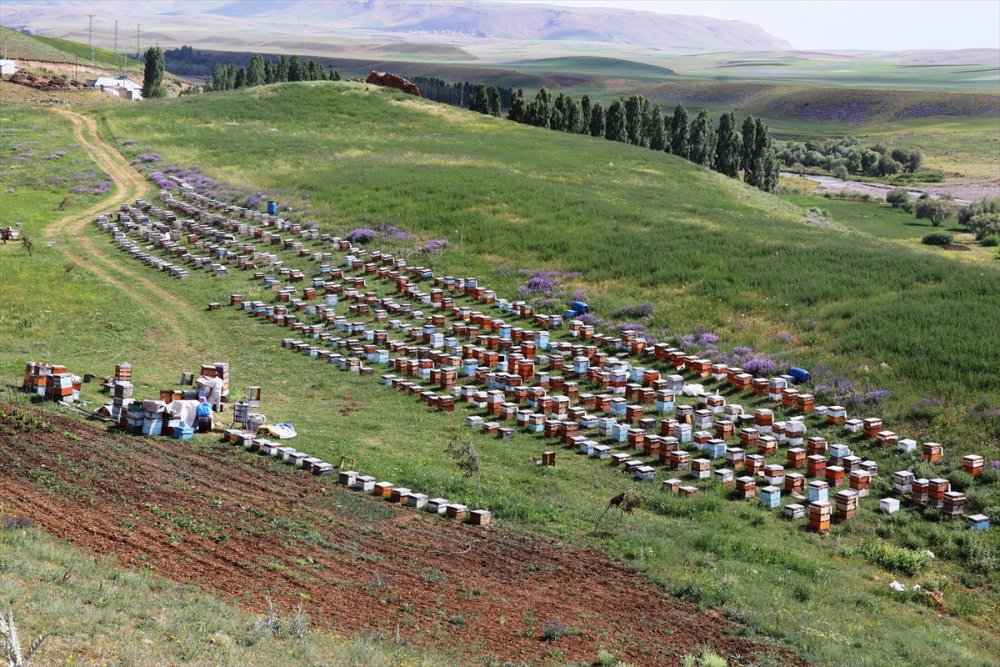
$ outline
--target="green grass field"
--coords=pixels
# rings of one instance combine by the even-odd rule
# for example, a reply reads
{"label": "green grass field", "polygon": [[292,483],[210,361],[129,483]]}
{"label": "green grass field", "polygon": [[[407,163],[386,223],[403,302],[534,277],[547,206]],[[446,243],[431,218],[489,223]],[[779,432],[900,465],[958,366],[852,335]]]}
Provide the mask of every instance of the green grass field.
{"label": "green grass field", "polygon": [[[106,113],[105,134],[129,155],[155,150],[166,163],[200,167],[211,176],[294,203],[332,232],[389,222],[427,239],[448,236],[452,245],[441,257],[416,254],[417,241],[391,243],[393,249],[444,274],[476,275],[508,297],[524,279],[517,268],[582,271],[583,277],[566,279],[566,290],[583,289],[598,313],[648,300],[656,307],[648,328],[667,339],[703,328],[721,334],[725,348],[742,344],[809,367],[818,362],[893,391],[887,402],[872,410],[908,436],[944,441],[951,461],[971,450],[1000,459],[995,432],[975,411],[983,400],[998,407],[994,358],[1000,321],[1000,273],[992,267],[971,267],[862,234],[806,226],[803,210],[668,156],[507,123],[354,85],[286,85],[158,103]],[[552,444],[523,433],[506,442],[468,433],[483,458],[483,504],[508,521],[602,549],[634,566],[677,595],[742,621],[746,633],[773,636],[820,665],[895,665],[905,662],[945,665],[989,665],[997,654],[997,531],[973,538],[956,523],[931,521],[912,507],[891,518],[870,511],[888,481],[883,474],[856,521],[821,538],[748,503],[732,502],[712,485],[687,502],[648,487],[645,507],[594,537],[587,535],[607,499],[632,484],[612,468],[561,451],[559,468],[542,470],[527,460]],[[101,270],[131,288],[109,291],[103,279],[82,266],[67,272],[57,243],[27,258],[17,246],[0,248],[0,283],[39,286],[3,305],[18,321],[0,320],[0,374],[14,381],[28,359],[45,357],[77,371],[104,374],[126,357],[136,368],[137,395],[150,395],[202,360],[228,359],[235,386],[262,385],[269,421],[293,421],[300,432],[294,446],[326,458],[356,457],[360,470],[428,492],[475,502],[473,487],[442,450],[464,415],[438,416],[397,392],[278,347],[286,331],[234,311],[204,312],[205,305],[237,290],[254,299],[263,294],[241,275],[215,280],[200,274],[182,284],[111,251]],[[0,225],[22,217],[33,235],[58,216],[59,193],[33,189],[5,172],[3,182],[26,196],[0,212]],[[916,577],[888,571],[864,558],[861,545],[874,537],[939,555]],[[944,589],[944,608],[937,610],[886,588],[894,578]],[[3,110],[16,127],[42,125],[53,142],[66,141],[66,126],[37,111]],[[914,463],[853,440],[851,446],[880,462],[885,472]],[[928,421],[907,416],[922,397],[945,398],[942,414]],[[976,482],[969,492],[995,507],[998,485]],[[133,275],[176,295],[183,305],[164,301]],[[108,239],[90,227],[85,234],[102,248]],[[811,420],[810,433],[835,435]]]}

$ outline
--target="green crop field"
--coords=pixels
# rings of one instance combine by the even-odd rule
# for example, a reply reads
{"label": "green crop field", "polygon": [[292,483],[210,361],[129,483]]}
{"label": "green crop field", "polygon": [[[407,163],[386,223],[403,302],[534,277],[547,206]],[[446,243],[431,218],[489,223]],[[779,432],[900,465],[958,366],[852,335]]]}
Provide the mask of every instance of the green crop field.
{"label": "green crop field", "polygon": [[[656,337],[675,342],[693,333],[718,335],[720,351],[749,345],[762,357],[828,371],[859,390],[890,389],[887,399],[851,412],[882,417],[902,435],[944,442],[949,464],[937,469],[853,439],[850,445],[884,470],[856,520],[819,537],[752,504],[727,500],[718,485],[702,485],[698,497],[686,501],[646,485],[644,507],[592,535],[593,522],[609,498],[634,484],[614,469],[561,450],[558,468],[543,469],[527,461],[552,443],[523,433],[506,442],[462,430],[466,407],[449,416],[432,413],[411,397],[280,348],[285,331],[230,309],[206,313],[204,305],[239,290],[249,299],[265,295],[241,273],[213,280],[200,273],[181,283],[110,250],[108,238],[90,225],[82,237],[106,256],[68,268],[66,248],[37,242],[33,258],[12,243],[0,249],[0,284],[32,284],[32,291],[4,292],[0,330],[0,375],[13,383],[29,358],[57,361],[77,372],[105,373],[125,358],[135,366],[137,396],[151,395],[200,361],[228,360],[235,386],[262,385],[269,421],[293,421],[299,433],[294,446],[333,461],[346,454],[367,474],[492,509],[500,519],[601,549],[629,564],[675,595],[740,621],[744,634],[772,636],[815,663],[834,665],[990,665],[998,653],[998,531],[975,535],[911,506],[889,517],[871,510],[893,470],[914,465],[920,474],[955,476],[960,454],[976,452],[998,460],[996,349],[1000,348],[1000,268],[966,264],[859,232],[806,225],[807,211],[667,155],[509,123],[354,84],[288,84],[100,111],[105,138],[131,157],[156,153],[155,168],[194,167],[218,181],[273,198],[333,233],[388,223],[417,235],[416,241],[382,238],[372,242],[444,274],[473,275],[511,299],[528,279],[519,269],[560,271],[556,311],[579,289],[601,317],[621,324],[610,312],[623,305],[652,304],[652,314],[639,322]],[[29,179],[30,168],[3,174],[3,186],[19,193],[0,212],[0,225],[21,222],[35,239],[56,218],[67,189]],[[17,144],[37,140],[36,155],[70,144],[66,125],[45,112],[4,105],[4,164]],[[443,449],[456,436],[469,438],[482,456],[482,499]],[[938,556],[902,573],[873,545],[877,540]],[[1000,487],[993,473],[967,485],[969,499],[995,517]],[[887,588],[893,578],[943,592],[940,609]],[[416,249],[430,238],[449,238],[445,253],[427,256]],[[835,432],[810,418],[810,433],[837,439]],[[93,201],[71,200],[64,208],[80,211]],[[935,412],[920,406],[924,399],[942,402]],[[749,408],[764,404],[758,398],[739,398]],[[30,128],[51,128],[40,140]]]}

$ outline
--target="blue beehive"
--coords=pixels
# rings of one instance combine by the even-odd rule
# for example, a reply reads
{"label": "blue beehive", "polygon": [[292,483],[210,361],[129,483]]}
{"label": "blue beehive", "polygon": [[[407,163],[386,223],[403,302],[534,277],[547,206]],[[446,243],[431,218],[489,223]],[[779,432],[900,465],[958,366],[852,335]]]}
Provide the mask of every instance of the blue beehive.
{"label": "blue beehive", "polygon": [[506,340],[511,338],[512,328],[510,325],[505,324],[499,328],[498,334],[500,339]]}
{"label": "blue beehive", "polygon": [[573,362],[573,368],[575,373],[580,374],[584,374],[588,371],[590,364],[590,360],[586,357],[581,356],[579,357],[574,357]]}
{"label": "blue beehive", "polygon": [[967,524],[970,529],[980,531],[987,530],[990,525],[989,519],[986,515],[978,514],[967,517]]}
{"label": "blue beehive", "polygon": [[549,333],[546,331],[538,331],[535,335],[535,341],[536,347],[540,350],[544,350],[548,349],[549,343]]}
{"label": "blue beehive", "polygon": [[596,444],[592,441],[588,440],[584,440],[580,442],[579,449],[579,453],[589,455],[593,454],[593,446]]}
{"label": "blue beehive", "polygon": [[656,403],[656,411],[661,414],[668,414],[673,412],[675,405],[674,401],[667,401],[658,400]]}
{"label": "blue beehive", "polygon": [[142,427],[142,434],[149,436],[157,436],[162,435],[162,427],[163,423],[162,418],[157,418],[153,419],[144,419]]}
{"label": "blue beehive", "polygon": [[185,425],[173,427],[173,438],[181,440],[189,440],[193,439],[194,429]]}
{"label": "blue beehive", "polygon": [[612,437],[615,441],[622,442],[626,442],[628,438],[629,426],[628,424],[616,423],[612,430]]}
{"label": "blue beehive", "polygon": [[760,489],[761,504],[766,509],[772,509],[780,507],[780,503],[781,493],[779,488],[774,486],[766,486]]}
{"label": "blue beehive", "polygon": [[828,498],[829,494],[829,485],[825,482],[815,480],[808,485],[808,496],[809,502],[821,502],[825,503],[829,502]]}
{"label": "blue beehive", "polygon": [[463,360],[462,369],[463,367],[463,373],[466,377],[470,377],[475,375],[476,369],[478,366],[478,360],[474,359],[467,359]]}
{"label": "blue beehive", "polygon": [[714,459],[723,457],[727,448],[724,443],[718,443],[710,442],[705,444],[704,453],[708,458]]}

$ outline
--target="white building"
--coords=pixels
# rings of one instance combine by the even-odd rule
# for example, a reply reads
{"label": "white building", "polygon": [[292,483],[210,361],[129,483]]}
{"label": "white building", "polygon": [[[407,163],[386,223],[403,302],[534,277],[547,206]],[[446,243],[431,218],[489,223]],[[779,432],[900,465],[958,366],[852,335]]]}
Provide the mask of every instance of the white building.
{"label": "white building", "polygon": [[142,99],[141,91],[143,86],[131,81],[126,77],[100,77],[92,82],[92,87],[108,94],[116,96],[127,100],[138,101]]}
{"label": "white building", "polygon": [[0,59],[0,76],[5,76],[12,75],[18,71],[17,64],[15,60],[4,59]]}

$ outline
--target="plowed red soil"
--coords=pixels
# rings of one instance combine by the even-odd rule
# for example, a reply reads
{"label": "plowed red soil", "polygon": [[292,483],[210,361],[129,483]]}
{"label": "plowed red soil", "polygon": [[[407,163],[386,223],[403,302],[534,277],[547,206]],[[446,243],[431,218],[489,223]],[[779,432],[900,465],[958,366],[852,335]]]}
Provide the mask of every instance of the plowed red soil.
{"label": "plowed red soil", "polygon": [[[348,634],[366,629],[392,636],[398,631],[408,642],[471,656],[490,655],[517,662],[544,659],[550,649],[562,651],[562,660],[592,662],[600,648],[608,648],[634,665],[675,665],[699,647],[706,646],[742,665],[752,656],[771,652],[784,664],[802,664],[780,649],[733,636],[738,627],[714,612],[703,612],[662,592],[638,574],[592,550],[564,547],[527,531],[495,525],[485,528],[462,525],[341,488],[334,478],[318,478],[230,445],[122,435],[74,419],[46,416],[53,429],[9,434],[12,419],[0,409],[0,422],[8,433],[0,436],[0,494],[10,515],[25,515],[53,535],[94,552],[113,556],[122,567],[145,567],[173,580],[192,583],[255,612],[263,611],[267,595],[283,610],[303,604],[314,622]],[[541,626],[550,621],[559,621],[569,630],[551,644],[541,640]]]}

